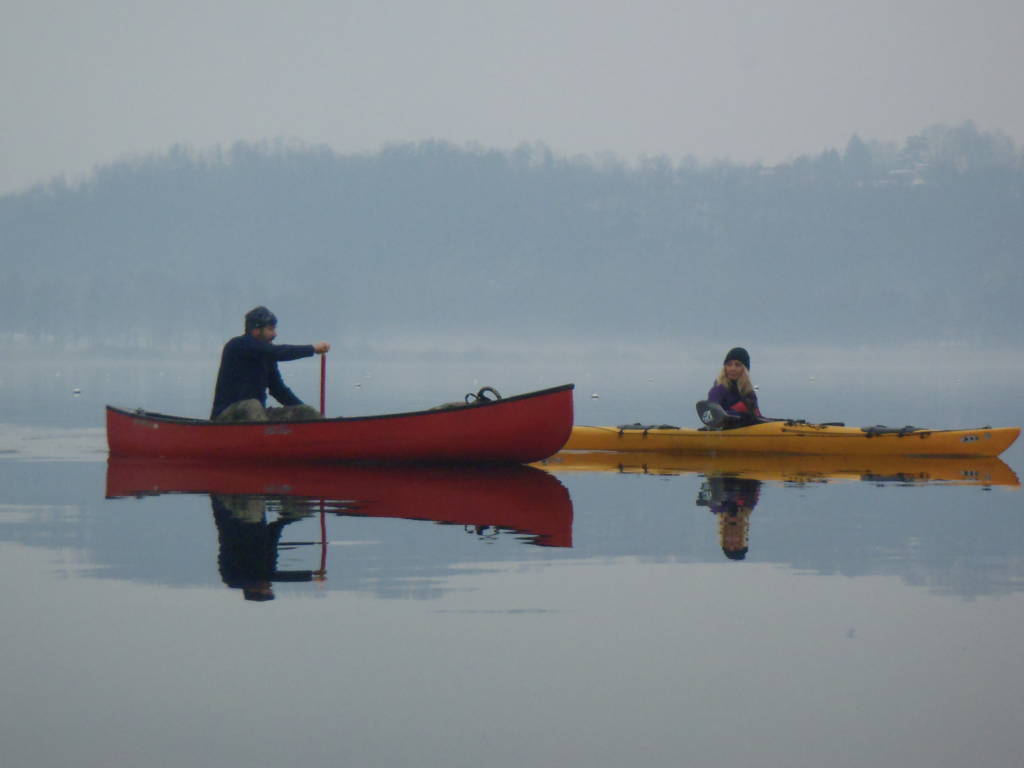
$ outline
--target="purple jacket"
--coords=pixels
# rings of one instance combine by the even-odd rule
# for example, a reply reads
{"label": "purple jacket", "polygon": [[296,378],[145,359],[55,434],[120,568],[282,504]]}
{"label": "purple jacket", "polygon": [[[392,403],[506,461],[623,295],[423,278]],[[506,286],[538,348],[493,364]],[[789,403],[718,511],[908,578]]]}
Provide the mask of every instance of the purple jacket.
{"label": "purple jacket", "polygon": [[707,400],[717,403],[723,407],[726,411],[743,417],[747,420],[752,420],[751,417],[757,417],[761,415],[759,410],[756,393],[751,393],[746,399],[746,403],[733,382],[728,386],[715,383],[708,393]]}

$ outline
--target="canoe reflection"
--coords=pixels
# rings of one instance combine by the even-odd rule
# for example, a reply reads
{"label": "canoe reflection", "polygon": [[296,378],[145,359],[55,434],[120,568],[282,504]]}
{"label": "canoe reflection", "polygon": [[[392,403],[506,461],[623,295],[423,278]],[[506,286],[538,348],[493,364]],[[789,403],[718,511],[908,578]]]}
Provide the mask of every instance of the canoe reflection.
{"label": "canoe reflection", "polygon": [[[524,534],[529,543],[549,547],[572,547],[573,502],[566,488],[551,474],[529,466],[462,467],[414,466],[358,466],[338,464],[291,464],[223,463],[148,459],[110,459],[107,464],[107,498],[132,497],[173,493],[209,494],[220,543],[219,563],[224,583],[243,590],[248,600],[272,599],[272,581],[310,581],[326,575],[326,519],[332,515],[407,519],[461,525],[477,535],[490,536],[501,530]],[[303,542],[322,545],[321,569],[306,571],[278,571],[276,558],[285,526],[315,514],[320,514],[322,542]]]}
{"label": "canoe reflection", "polygon": [[707,476],[724,475],[768,482],[795,483],[849,481],[934,485],[963,485],[1020,487],[1020,481],[1012,469],[998,458],[946,458],[784,455],[780,454],[735,454],[725,455],[563,451],[538,464],[551,472],[594,471],[664,475],[698,474]]}

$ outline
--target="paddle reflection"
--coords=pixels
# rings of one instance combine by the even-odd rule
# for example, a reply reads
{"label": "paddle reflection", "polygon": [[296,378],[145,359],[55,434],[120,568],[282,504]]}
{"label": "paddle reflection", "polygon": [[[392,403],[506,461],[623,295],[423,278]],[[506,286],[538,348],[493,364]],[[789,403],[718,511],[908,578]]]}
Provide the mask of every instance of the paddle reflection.
{"label": "paddle reflection", "polygon": [[[573,510],[568,490],[553,476],[536,468],[523,466],[479,467],[356,466],[332,464],[275,464],[188,462],[168,460],[111,458],[108,463],[106,497],[113,498],[179,493],[209,495],[219,543],[218,566],[225,585],[241,590],[247,600],[271,600],[274,582],[312,581],[327,578],[328,519],[338,517],[396,518],[459,525],[472,534],[485,540],[510,531],[531,544],[548,547],[571,547]],[[283,571],[277,568],[280,549],[299,546],[320,547],[320,569]],[[320,541],[282,541],[282,533],[291,523],[317,515],[320,521]]]}

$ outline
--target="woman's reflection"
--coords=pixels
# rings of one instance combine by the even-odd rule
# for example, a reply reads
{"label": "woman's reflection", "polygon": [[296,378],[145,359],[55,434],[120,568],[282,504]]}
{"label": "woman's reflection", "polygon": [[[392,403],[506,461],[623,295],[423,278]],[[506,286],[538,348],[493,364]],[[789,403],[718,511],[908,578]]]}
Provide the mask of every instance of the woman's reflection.
{"label": "woman's reflection", "polygon": [[697,501],[698,506],[707,506],[718,519],[720,545],[726,557],[733,560],[744,560],[748,552],[749,526],[750,516],[758,501],[761,484],[760,480],[729,476],[709,476],[702,485]]}

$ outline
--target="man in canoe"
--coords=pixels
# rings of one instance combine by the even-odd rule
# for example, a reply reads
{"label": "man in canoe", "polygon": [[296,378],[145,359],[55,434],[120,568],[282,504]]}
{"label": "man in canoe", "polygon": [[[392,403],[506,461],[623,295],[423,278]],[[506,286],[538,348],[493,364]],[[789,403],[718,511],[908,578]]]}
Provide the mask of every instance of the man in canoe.
{"label": "man in canoe", "polygon": [[761,418],[756,393],[749,376],[750,356],[746,349],[739,347],[732,349],[726,354],[722,368],[707,396],[707,400],[719,404],[729,415],[736,416],[726,427],[746,426],[758,422]]}
{"label": "man in canoe", "polygon": [[[330,350],[330,343],[323,341],[308,345],[280,345],[272,343],[276,336],[277,317],[265,306],[257,306],[245,315],[245,333],[228,341],[223,348],[210,419],[216,421],[252,421],[313,419],[322,417],[317,409],[304,403],[285,385],[278,368],[278,363],[326,353]],[[268,391],[283,407],[266,408],[266,400]]]}

